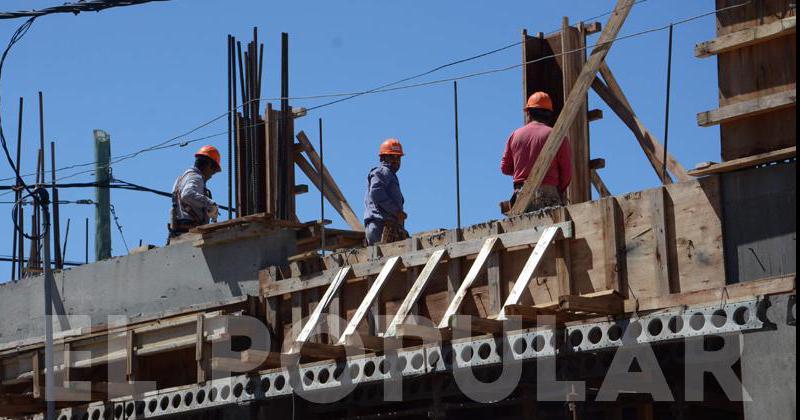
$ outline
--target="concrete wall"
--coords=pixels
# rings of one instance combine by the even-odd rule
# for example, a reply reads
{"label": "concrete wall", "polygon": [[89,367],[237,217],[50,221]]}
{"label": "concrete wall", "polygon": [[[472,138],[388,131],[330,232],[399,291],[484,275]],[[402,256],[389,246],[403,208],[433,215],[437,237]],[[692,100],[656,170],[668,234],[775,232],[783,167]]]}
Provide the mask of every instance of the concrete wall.
{"label": "concrete wall", "polygon": [[726,270],[726,275],[728,283],[735,283],[794,273],[796,272],[796,163],[780,164],[734,172],[722,175],[721,181],[723,208],[723,224]]}
{"label": "concrete wall", "polygon": [[741,360],[743,385],[752,398],[752,402],[744,402],[745,420],[768,419],[796,419],[796,350],[796,326],[788,323],[788,318],[794,319],[796,312],[795,305],[788,294],[771,298],[772,305],[767,312],[768,319],[776,324],[776,329],[745,334]]}
{"label": "concrete wall", "polygon": [[[64,315],[54,322],[55,331],[105,323],[109,315],[122,315],[130,317],[145,316],[198,304],[228,300],[237,296],[258,295],[258,271],[270,265],[285,264],[286,258],[295,252],[295,232],[282,230],[270,236],[250,239],[200,248],[192,246],[191,242],[176,244],[138,254],[115,258],[66,270],[55,275],[55,313]],[[44,335],[44,304],[42,275],[17,282],[0,284],[0,344]]]}

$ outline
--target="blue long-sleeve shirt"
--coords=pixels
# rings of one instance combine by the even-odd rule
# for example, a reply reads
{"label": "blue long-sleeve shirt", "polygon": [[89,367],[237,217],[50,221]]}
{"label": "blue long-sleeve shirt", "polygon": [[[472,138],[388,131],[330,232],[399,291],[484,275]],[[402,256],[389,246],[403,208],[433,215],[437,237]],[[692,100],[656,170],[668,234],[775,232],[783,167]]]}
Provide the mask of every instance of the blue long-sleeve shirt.
{"label": "blue long-sleeve shirt", "polygon": [[388,163],[382,163],[381,166],[375,167],[369,172],[367,192],[365,196],[365,211],[363,216],[365,224],[375,220],[384,220],[397,221],[397,214],[403,210],[404,198],[401,192],[398,178],[395,173],[391,170]]}

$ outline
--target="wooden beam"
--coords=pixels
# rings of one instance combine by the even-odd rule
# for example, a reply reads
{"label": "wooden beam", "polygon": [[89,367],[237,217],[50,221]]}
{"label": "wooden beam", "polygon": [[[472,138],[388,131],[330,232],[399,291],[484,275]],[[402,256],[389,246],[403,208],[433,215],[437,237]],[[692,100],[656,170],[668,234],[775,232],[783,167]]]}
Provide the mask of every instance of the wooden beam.
{"label": "wooden beam", "polygon": [[294,186],[293,191],[294,195],[299,195],[308,193],[309,189],[309,188],[307,184],[299,184]]}
{"label": "wooden beam", "polygon": [[723,106],[715,110],[702,112],[697,114],[697,122],[699,126],[706,127],[735,121],[766,113],[780,110],[796,106],[796,85],[792,84],[791,88],[786,90]]}
{"label": "wooden beam", "polygon": [[547,228],[537,243],[526,262],[521,271],[501,309],[497,313],[497,319],[501,320],[506,319],[506,315],[505,308],[510,305],[518,304],[523,292],[527,290],[529,282],[533,277],[549,246],[555,239],[560,230],[558,226],[552,226]]}
{"label": "wooden beam", "polygon": [[446,253],[446,249],[439,249],[433,253],[408,292],[387,329],[385,335],[388,336],[395,336],[397,327],[404,322],[414,304],[418,301],[428,284],[428,282],[435,272],[439,264]]}
{"label": "wooden beam", "polygon": [[625,312],[645,311],[690,305],[715,304],[725,301],[733,302],[744,299],[792,292],[796,290],[796,274],[791,275],[764,279],[728,285],[720,288],[706,289],[692,292],[680,293],[637,299],[630,298],[625,301]]}
{"label": "wooden beam", "polygon": [[[338,196],[329,188],[324,188],[324,196],[328,201],[353,230],[364,231],[364,228],[360,220],[355,214],[348,204],[343,198]],[[322,189],[322,180],[319,174],[303,155],[299,154],[295,154],[295,162],[314,185],[318,189]]]}
{"label": "wooden beam", "polygon": [[388,279],[401,264],[401,260],[399,256],[395,256],[388,259],[375,280],[372,284],[364,298],[353,315],[341,336],[338,344],[343,345],[347,342],[347,337],[356,332],[356,330],[375,300],[379,298],[379,294]]}
{"label": "wooden beam", "polygon": [[601,169],[605,168],[606,164],[606,163],[605,159],[601,158],[594,158],[596,159],[591,159],[589,162],[589,167],[594,170]]}
{"label": "wooden beam", "polygon": [[[451,261],[456,258],[474,255],[479,253],[484,244],[484,239],[473,240],[450,243],[441,247],[429,248],[403,254],[403,266],[408,267],[420,266],[427,263],[433,253],[439,249],[445,249]],[[321,287],[325,287],[332,281],[334,273],[326,272],[315,277],[305,278],[292,278],[283,280],[265,285],[263,292],[264,297],[273,297],[308,289]],[[502,246],[507,249],[534,244],[545,230],[547,226],[539,226],[534,228],[501,234],[498,237]],[[354,277],[361,278],[379,273],[388,258],[380,258],[373,261],[352,265]],[[557,223],[566,236],[573,236],[573,223],[571,221]]]}
{"label": "wooden beam", "polygon": [[449,318],[453,315],[457,313],[469,289],[484,267],[490,255],[493,251],[498,242],[498,237],[494,236],[485,240],[482,247],[466,276],[460,285],[455,297],[450,302],[439,324],[439,328],[444,328],[448,326]]}
{"label": "wooden beam", "polygon": [[654,292],[658,295],[664,295],[677,291],[678,285],[673,285],[670,279],[670,271],[667,238],[667,225],[665,199],[666,191],[663,187],[654,189],[653,188],[649,202],[650,207],[649,211],[653,221],[652,225],[653,239],[655,243],[655,251],[653,255],[653,260],[655,275],[653,280],[655,283]]}
{"label": "wooden beam", "polygon": [[700,43],[695,46],[695,56],[699,58],[709,57],[718,54],[743,48],[765,42],[774,39],[795,34],[796,32],[796,16],[791,16],[769,23],[760,25],[724,35],[718,37],[714,39]]}
{"label": "wooden beam", "polygon": [[721,163],[707,163],[699,165],[697,169],[690,171],[689,174],[693,176],[703,176],[713,174],[730,172],[772,162],[782,161],[796,157],[796,146],[791,147],[738,159],[736,159]]}
{"label": "wooden beam", "polygon": [[593,186],[594,186],[601,198],[610,197],[613,195],[611,193],[596,170],[592,169],[590,174]]}
{"label": "wooden beam", "polygon": [[[488,314],[495,314],[499,312],[502,307],[504,297],[506,289],[506,282],[503,278],[502,273],[502,256],[500,250],[490,254],[487,260],[487,289],[489,301],[486,310]],[[501,232],[501,224],[496,222],[491,225],[490,230],[490,235],[499,235]]]}
{"label": "wooden beam", "polygon": [[561,296],[559,299],[559,305],[562,310],[574,312],[583,312],[602,315],[616,315],[624,312],[624,298],[617,291],[611,290],[606,293],[595,294],[594,296],[583,296],[573,295]]}
{"label": "wooden beam", "polygon": [[605,273],[605,285],[607,290],[614,290],[622,293],[621,274],[622,269],[620,266],[621,259],[620,254],[620,245],[618,235],[618,228],[620,223],[617,217],[616,209],[617,205],[616,200],[612,197],[607,197],[596,201],[602,222],[603,258],[603,263],[602,268]]}
{"label": "wooden beam", "polygon": [[448,325],[454,330],[465,331],[469,331],[471,335],[486,334],[500,334],[504,332],[503,320],[480,318],[480,317],[464,315],[455,315],[450,318]]}
{"label": "wooden beam", "polygon": [[604,115],[602,109],[593,109],[588,111],[587,116],[587,120],[590,122],[597,121],[602,119]]}
{"label": "wooden beam", "polygon": [[532,201],[534,196],[560,147],[563,140],[579,111],[583,109],[587,92],[601,64],[604,60],[631,9],[634,4],[634,0],[618,0],[613,13],[601,34],[597,45],[593,50],[571,90],[562,110],[545,144],[519,194],[510,214],[517,215],[524,213]]}
{"label": "wooden beam", "polygon": [[340,287],[351,273],[351,266],[344,266],[338,270],[333,280],[328,287],[322,297],[314,308],[289,351],[289,353],[299,353],[299,347],[309,340],[317,326],[322,315],[334,297],[339,291]]}
{"label": "wooden beam", "polygon": [[[632,107],[622,90],[615,77],[605,62],[599,70],[603,80],[595,79],[592,84],[592,88],[632,132],[656,173],[663,184],[671,184],[672,180],[669,175],[663,173],[663,166],[664,148],[654,135],[650,132],[634,112]],[[672,155],[667,153],[667,170],[674,175],[677,180],[681,182],[691,179],[682,166]]]}

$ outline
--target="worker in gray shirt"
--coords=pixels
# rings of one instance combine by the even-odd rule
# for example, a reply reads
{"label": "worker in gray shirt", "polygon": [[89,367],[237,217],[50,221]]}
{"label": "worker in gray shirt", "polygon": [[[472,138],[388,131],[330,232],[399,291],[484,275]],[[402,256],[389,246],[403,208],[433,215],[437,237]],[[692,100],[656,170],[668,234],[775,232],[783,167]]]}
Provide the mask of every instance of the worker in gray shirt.
{"label": "worker in gray shirt", "polygon": [[216,173],[221,171],[221,156],[218,150],[212,146],[202,146],[195,155],[195,163],[193,167],[188,169],[175,181],[172,194],[172,205],[170,222],[168,226],[169,234],[167,244],[173,238],[187,232],[192,228],[212,222],[216,222],[219,210],[218,206],[211,197],[211,193],[206,187],[206,182]]}
{"label": "worker in gray shirt", "polygon": [[408,235],[404,228],[406,214],[403,210],[404,200],[396,173],[399,171],[403,152],[402,146],[397,139],[391,138],[382,143],[379,150],[380,166],[373,168],[368,174],[368,187],[365,199],[365,208],[364,219],[367,244],[387,243],[405,239]]}

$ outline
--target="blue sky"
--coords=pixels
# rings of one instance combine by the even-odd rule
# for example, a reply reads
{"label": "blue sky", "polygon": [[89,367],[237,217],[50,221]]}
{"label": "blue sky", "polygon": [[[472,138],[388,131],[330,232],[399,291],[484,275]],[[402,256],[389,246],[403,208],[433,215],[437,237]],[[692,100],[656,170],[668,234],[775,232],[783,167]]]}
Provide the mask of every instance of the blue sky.
{"label": "blue sky", "polygon": [[[77,15],[54,15],[40,18],[8,56],[0,82],[3,127],[15,153],[18,96],[25,96],[23,173],[33,169],[38,138],[36,92],[44,91],[46,141],[56,140],[58,167],[93,161],[92,130],[99,127],[111,133],[113,157],[169,139],[226,111],[226,34],[249,42],[254,25],[265,44],[263,97],[279,97],[280,32],[290,33],[290,95],[299,96],[364,90],[517,41],[523,28],[531,33],[557,30],[564,15],[574,22],[609,11],[614,1],[389,2],[383,1],[272,2],[249,0],[178,0]],[[324,121],[326,163],[356,212],[360,216],[367,172],[376,162],[377,146],[386,137],[399,137],[408,153],[399,174],[406,198],[410,232],[455,226],[452,83],[365,96],[310,113],[295,123],[316,142],[318,117]],[[521,123],[521,69],[459,81],[462,202],[462,225],[499,218],[497,203],[510,195],[510,179],[499,172],[499,159],[509,133]],[[696,113],[717,107],[716,60],[694,58],[693,45],[714,37],[715,19],[712,15],[675,27],[669,149],[688,170],[699,162],[719,159],[718,129],[697,127]],[[615,43],[607,59],[640,118],[659,138],[663,137],[667,32],[660,31]],[[607,159],[601,175],[614,195],[655,186],[658,181],[633,136],[600,99],[590,93],[590,107],[604,110],[605,118],[591,124],[591,155]],[[149,194],[116,190],[111,193],[128,245],[163,243],[170,200]],[[196,145],[147,153],[113,166],[115,177],[166,191],[191,162]],[[713,10],[715,2],[650,0],[635,6],[620,34],[625,35],[656,27]],[[520,63],[519,46],[438,72],[420,81],[444,78]],[[62,232],[68,218],[73,220],[66,259],[83,261],[83,222],[88,217],[93,227],[94,210],[91,206],[65,205],[61,207]],[[318,192],[298,197],[298,213],[301,220],[318,219]],[[0,219],[0,255],[11,256],[11,219]],[[61,1],[3,1],[3,11],[53,6]],[[0,42],[3,47],[22,20],[0,21]],[[215,196],[225,202],[227,181],[223,173],[209,182]],[[62,200],[94,199],[93,189],[61,191]],[[225,118],[185,138],[190,139],[227,130]],[[126,253],[117,229],[112,229],[113,255]],[[205,141],[227,153],[225,134]],[[294,107],[311,107],[325,100],[293,100]],[[337,227],[347,227],[329,206],[325,212]],[[0,263],[0,282],[9,277],[10,264]],[[93,173],[72,177],[69,182],[93,181]],[[14,175],[6,164],[0,164],[0,179]],[[0,213],[10,215],[12,205],[1,203]],[[298,183],[307,183],[298,170]]]}

